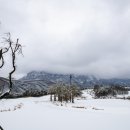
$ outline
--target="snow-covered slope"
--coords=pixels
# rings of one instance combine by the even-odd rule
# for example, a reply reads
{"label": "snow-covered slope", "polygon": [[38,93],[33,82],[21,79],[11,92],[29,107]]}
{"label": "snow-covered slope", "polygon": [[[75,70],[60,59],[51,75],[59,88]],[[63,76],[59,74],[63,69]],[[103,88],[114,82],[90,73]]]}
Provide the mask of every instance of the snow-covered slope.
{"label": "snow-covered slope", "polygon": [[67,103],[69,104],[63,103],[61,107],[61,103],[53,103],[49,101],[49,96],[45,96],[36,98],[24,98],[16,99],[0,100],[0,125],[6,130],[88,130],[130,130],[130,125],[129,121],[130,119],[130,101],[128,100],[114,99],[94,99],[92,98],[93,94],[92,92],[90,96],[90,91],[84,90],[82,98],[78,98],[75,100],[75,104]]}
{"label": "snow-covered slope", "polygon": [[7,79],[0,77],[0,97],[1,97],[7,92],[9,92],[9,83]]}
{"label": "snow-covered slope", "polygon": [[[71,83],[70,82],[70,74],[64,74],[50,73],[42,71],[38,72],[39,71],[33,71],[29,73],[26,76],[21,79],[22,80],[39,80],[50,81],[55,83],[59,82],[57,83],[61,82],[67,84]],[[99,81],[93,76],[83,75],[74,75],[73,73],[72,78],[72,80],[71,80],[73,84],[77,84],[77,86],[84,88],[92,87],[94,85]]]}
{"label": "snow-covered slope", "polygon": [[[42,71],[40,72],[34,71],[31,72],[27,74],[28,75],[19,80],[14,80],[13,83],[13,87],[9,96],[8,94],[8,97],[13,97],[13,98],[17,97],[32,96],[38,96],[45,95],[47,91],[48,87],[49,86],[54,84],[59,83],[61,82],[66,84],[70,84],[70,75],[68,74],[59,74],[49,73]],[[81,88],[91,88],[95,85],[97,84],[106,86],[117,85],[126,86],[130,88],[130,80],[128,79],[97,79],[97,78],[93,76],[83,75],[77,75],[73,74],[71,79],[71,83],[76,85]],[[0,77],[0,97],[3,95],[8,91],[9,91],[9,85],[8,80]]]}
{"label": "snow-covered slope", "polygon": [[[72,77],[72,83],[74,84],[78,84],[76,85],[82,88],[85,88],[92,87],[96,84],[105,85],[109,86],[110,85],[114,85],[129,86],[130,88],[130,79],[118,79],[114,78],[110,79],[98,79],[94,76],[90,75],[79,75],[73,74]],[[68,74],[62,74],[54,73],[50,73],[43,71],[31,71],[33,72],[29,72],[26,76],[21,79],[24,80],[40,80],[51,81],[56,83],[57,82],[62,82],[68,84],[70,81],[70,75]]]}
{"label": "snow-covered slope", "polygon": [[[48,86],[54,84],[54,83],[50,81],[38,80],[33,80],[29,81],[25,80],[27,81],[14,80],[13,82],[13,86],[11,90],[11,93],[5,97],[17,98],[16,97],[32,96],[39,96],[44,95],[48,92],[47,91]],[[0,97],[6,93],[7,92],[9,92],[9,81],[6,79],[0,77]]]}

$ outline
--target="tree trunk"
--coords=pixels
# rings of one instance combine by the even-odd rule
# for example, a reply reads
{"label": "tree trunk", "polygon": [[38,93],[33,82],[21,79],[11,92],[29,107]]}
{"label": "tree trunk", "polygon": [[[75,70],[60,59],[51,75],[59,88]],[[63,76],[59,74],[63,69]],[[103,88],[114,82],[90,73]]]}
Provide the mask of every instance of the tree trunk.
{"label": "tree trunk", "polygon": [[12,54],[12,59],[13,69],[9,74],[9,78],[10,88],[10,92],[11,90],[13,85],[12,80],[12,75],[15,71],[16,70],[15,61],[15,54]]}
{"label": "tree trunk", "polygon": [[50,96],[50,101],[52,101],[52,93]]}
{"label": "tree trunk", "polygon": [[56,95],[54,93],[54,101],[56,101]]}
{"label": "tree trunk", "polygon": [[72,103],[74,103],[74,96],[72,96]]}
{"label": "tree trunk", "polygon": [[1,127],[0,125],[0,130],[5,130]]}

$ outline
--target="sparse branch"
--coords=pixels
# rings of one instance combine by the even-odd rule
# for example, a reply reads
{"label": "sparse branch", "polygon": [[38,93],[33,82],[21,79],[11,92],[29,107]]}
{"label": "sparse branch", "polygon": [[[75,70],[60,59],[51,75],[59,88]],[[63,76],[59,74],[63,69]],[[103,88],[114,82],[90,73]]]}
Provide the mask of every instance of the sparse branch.
{"label": "sparse branch", "polygon": [[3,38],[5,43],[9,46],[5,48],[4,48],[1,50],[0,51],[1,55],[0,56],[2,63],[2,65],[0,67],[3,67],[4,63],[4,61],[3,54],[9,51],[10,50],[12,58],[12,65],[13,69],[12,70],[9,74],[9,79],[10,87],[10,91],[11,91],[13,83],[12,82],[12,76],[13,74],[16,70],[15,59],[16,61],[16,54],[22,54],[22,47],[20,43],[19,45],[19,39],[16,40],[16,42],[13,42],[11,38],[11,34],[10,33],[6,33],[7,37]]}
{"label": "sparse branch", "polygon": [[6,48],[2,48],[0,51],[0,59],[1,63],[0,67],[1,69],[4,65],[4,59],[3,55],[8,52],[9,48],[5,47]]}
{"label": "sparse branch", "polygon": [[11,41],[11,36],[9,33],[9,36],[7,40],[9,44],[10,50],[11,48],[12,60],[12,65],[13,69],[9,74],[10,90],[11,89],[13,84],[12,81],[12,75],[16,70],[15,59],[16,61],[16,53],[20,54],[18,53],[22,54],[22,47],[20,43],[19,45],[19,39],[17,39],[16,43],[13,44],[12,39]]}
{"label": "sparse branch", "polygon": [[3,49],[2,55],[3,54],[7,52],[8,52],[9,48],[6,47],[4,48]]}
{"label": "sparse branch", "polygon": [[4,59],[2,54],[0,58],[1,62],[2,60],[2,65],[1,63],[0,68],[2,68],[4,64]]}
{"label": "sparse branch", "polygon": [[67,103],[69,101],[73,103],[74,103],[74,98],[78,96],[82,96],[80,95],[82,94],[80,90],[77,86],[74,85],[70,87],[71,86],[67,86],[63,84],[56,84],[55,86],[51,86],[48,91],[48,92],[50,95],[50,101],[58,101],[62,103],[64,101]]}

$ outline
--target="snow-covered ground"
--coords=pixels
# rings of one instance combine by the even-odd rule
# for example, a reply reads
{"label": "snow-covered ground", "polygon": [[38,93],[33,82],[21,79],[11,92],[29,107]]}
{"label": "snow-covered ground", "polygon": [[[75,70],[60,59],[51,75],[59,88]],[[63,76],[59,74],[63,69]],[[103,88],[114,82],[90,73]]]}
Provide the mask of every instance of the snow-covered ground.
{"label": "snow-covered ground", "polygon": [[0,124],[4,129],[5,130],[130,130],[130,100],[116,99],[93,99],[91,95],[90,94],[89,95],[87,90],[85,90],[82,98],[78,98],[76,99],[74,104],[69,103],[67,104],[63,103],[62,107],[60,103],[51,103],[49,100],[49,96],[38,97],[36,98],[29,97],[29,98],[10,99],[4,100],[6,99],[0,100]]}
{"label": "snow-covered ground", "polygon": [[130,97],[130,91],[129,90],[128,94],[118,95],[116,96],[120,98],[125,98]]}

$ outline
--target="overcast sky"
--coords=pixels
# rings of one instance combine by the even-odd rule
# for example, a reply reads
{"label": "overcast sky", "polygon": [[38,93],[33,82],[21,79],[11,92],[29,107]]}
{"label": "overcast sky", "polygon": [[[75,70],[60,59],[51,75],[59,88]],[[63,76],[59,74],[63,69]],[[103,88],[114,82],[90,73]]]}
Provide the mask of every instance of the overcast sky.
{"label": "overcast sky", "polygon": [[[17,76],[19,77],[33,70],[42,70],[51,72],[66,73],[72,73],[94,75],[98,77],[105,78],[130,78],[130,0],[0,0],[0,33],[1,37],[5,32],[10,32],[12,35],[12,39],[16,40],[17,36],[20,39],[20,43],[25,46],[23,48],[24,57],[20,56],[17,57]],[[7,76],[10,70],[9,63],[9,59],[6,55],[6,66],[0,72],[0,76]]]}

